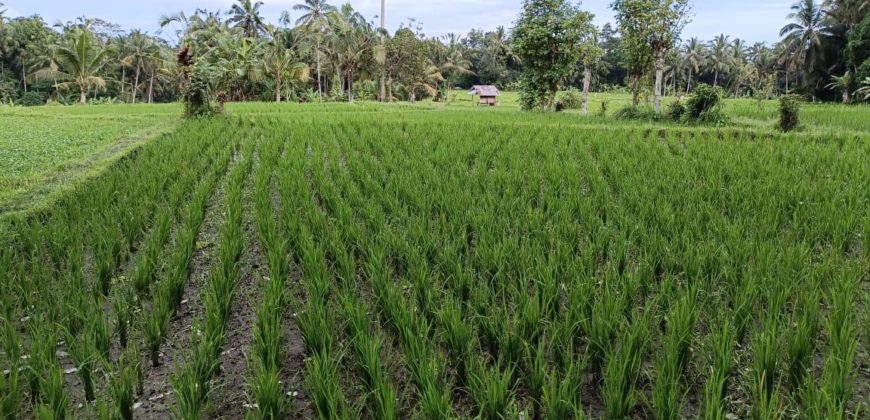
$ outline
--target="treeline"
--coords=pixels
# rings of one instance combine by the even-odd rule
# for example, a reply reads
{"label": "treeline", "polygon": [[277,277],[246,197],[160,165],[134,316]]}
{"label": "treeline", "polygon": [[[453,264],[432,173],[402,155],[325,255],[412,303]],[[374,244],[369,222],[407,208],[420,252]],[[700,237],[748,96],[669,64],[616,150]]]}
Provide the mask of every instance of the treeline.
{"label": "treeline", "polygon": [[[164,102],[180,100],[192,74],[178,62],[182,47],[203,88],[223,100],[321,101],[448,99],[449,88],[491,83],[507,90],[519,90],[524,68],[512,30],[501,27],[493,31],[473,30],[466,35],[426,36],[417,22],[410,20],[394,33],[387,33],[346,4],[337,8],[324,0],[306,0],[283,14],[279,22],[266,22],[260,12],[261,2],[240,0],[226,12],[201,10],[162,17],[160,35],[122,28],[97,17],[50,25],[38,16],[12,18],[0,17],[0,102],[27,105],[86,102]],[[780,42],[771,45],[735,39],[724,34],[708,41],[693,38],[681,42],[678,31],[662,57],[662,94],[682,95],[700,83],[721,86],[732,96],[773,96],[792,91],[811,99],[853,102],[866,99],[870,76],[870,0],[802,0],[793,6]],[[652,61],[641,68],[633,57],[632,43],[619,23],[593,29],[591,38],[599,51],[594,60],[578,58],[558,88],[582,88],[586,77],[593,91],[633,91],[642,97],[653,95],[655,73]]]}

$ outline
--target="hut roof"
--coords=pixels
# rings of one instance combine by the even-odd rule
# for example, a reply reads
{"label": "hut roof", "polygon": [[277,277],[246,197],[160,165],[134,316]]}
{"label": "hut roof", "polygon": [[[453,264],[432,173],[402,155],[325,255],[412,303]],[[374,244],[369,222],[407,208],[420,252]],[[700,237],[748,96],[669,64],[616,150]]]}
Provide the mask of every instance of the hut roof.
{"label": "hut roof", "polygon": [[491,85],[475,85],[470,89],[469,94],[474,95],[478,95],[487,97],[491,97],[500,96],[500,92],[495,86]]}

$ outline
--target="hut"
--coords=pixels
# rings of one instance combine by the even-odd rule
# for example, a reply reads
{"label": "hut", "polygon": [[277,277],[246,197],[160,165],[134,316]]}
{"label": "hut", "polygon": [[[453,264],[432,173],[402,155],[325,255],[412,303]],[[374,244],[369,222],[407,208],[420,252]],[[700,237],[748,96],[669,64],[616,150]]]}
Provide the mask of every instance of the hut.
{"label": "hut", "polygon": [[497,98],[500,94],[499,90],[495,86],[489,85],[474,85],[469,92],[470,95],[478,95],[480,98],[478,105],[484,105],[495,106],[497,103]]}

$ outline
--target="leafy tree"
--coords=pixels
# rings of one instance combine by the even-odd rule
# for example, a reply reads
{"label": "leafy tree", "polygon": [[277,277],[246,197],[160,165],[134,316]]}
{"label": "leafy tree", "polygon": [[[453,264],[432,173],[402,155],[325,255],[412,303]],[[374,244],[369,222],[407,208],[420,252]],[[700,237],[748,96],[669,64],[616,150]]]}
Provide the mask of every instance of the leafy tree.
{"label": "leafy tree", "polygon": [[[641,74],[649,68],[649,63],[653,64],[655,72],[655,109],[658,114],[662,113],[661,102],[663,74],[667,55],[677,40],[688,19],[688,0],[615,0],[610,7],[616,12],[616,19],[623,35],[623,40],[630,52],[629,59],[634,64],[635,70]],[[634,96],[633,104],[637,105],[637,82],[633,88]]]}
{"label": "leafy tree", "polygon": [[110,49],[104,46],[95,38],[88,24],[78,28],[73,29],[62,42],[53,49],[52,58],[53,66],[40,70],[36,74],[36,78],[52,79],[61,82],[57,86],[62,88],[77,87],[80,93],[80,104],[86,104],[88,91],[92,86],[96,89],[104,89],[107,81],[100,75],[107,63],[107,59]]}
{"label": "leafy tree", "polygon": [[580,48],[580,55],[582,64],[584,68],[583,87],[581,105],[582,114],[587,116],[588,110],[588,96],[592,79],[593,72],[600,64],[604,51],[598,44],[597,31],[586,32],[584,39],[581,40]]}
{"label": "leafy tree", "polygon": [[569,76],[580,56],[579,43],[585,38],[594,36],[595,27],[590,23],[594,15],[577,9],[565,0],[524,0],[522,13],[514,30],[513,48],[523,65],[521,92],[521,101],[524,109],[531,109],[535,108],[548,109],[553,106],[553,101],[564,80]]}
{"label": "leafy tree", "polygon": [[[409,100],[415,100],[414,87],[421,79],[425,79],[429,63],[426,55],[425,44],[422,40],[418,39],[416,34],[410,28],[403,28],[398,30],[392,38],[386,43],[386,59],[388,76],[391,80],[395,80],[402,87],[408,91]],[[392,81],[388,86],[388,99],[393,97]]]}

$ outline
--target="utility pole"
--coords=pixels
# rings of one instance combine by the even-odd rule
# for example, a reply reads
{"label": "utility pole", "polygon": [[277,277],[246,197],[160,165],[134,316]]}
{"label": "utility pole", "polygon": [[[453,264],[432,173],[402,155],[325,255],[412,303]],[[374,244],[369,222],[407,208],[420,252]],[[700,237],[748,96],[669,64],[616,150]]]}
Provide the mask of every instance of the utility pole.
{"label": "utility pole", "polygon": [[[386,55],[384,50],[384,62],[382,66],[381,72],[380,89],[380,97],[382,102],[387,102],[386,93]],[[381,0],[381,5],[380,22],[382,33],[382,38],[385,33],[385,0]],[[382,48],[383,46],[383,37],[382,39]]]}

